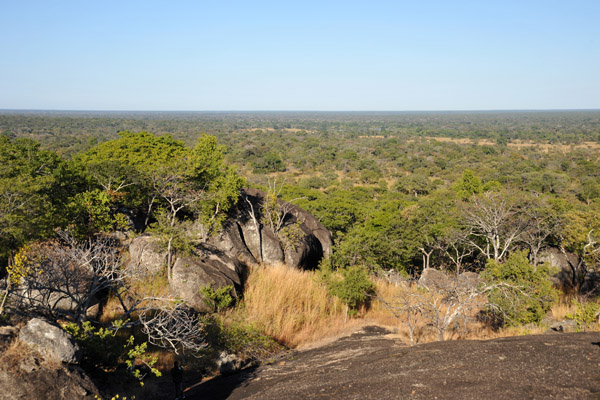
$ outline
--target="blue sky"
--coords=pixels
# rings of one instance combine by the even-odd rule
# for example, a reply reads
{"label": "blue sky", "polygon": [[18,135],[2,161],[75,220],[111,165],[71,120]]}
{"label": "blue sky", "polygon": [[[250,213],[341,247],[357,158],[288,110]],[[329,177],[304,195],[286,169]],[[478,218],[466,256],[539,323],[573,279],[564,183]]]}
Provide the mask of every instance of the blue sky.
{"label": "blue sky", "polygon": [[308,1],[289,2],[281,1],[54,1],[0,0],[0,109],[127,110],[455,110],[600,108],[600,1]]}

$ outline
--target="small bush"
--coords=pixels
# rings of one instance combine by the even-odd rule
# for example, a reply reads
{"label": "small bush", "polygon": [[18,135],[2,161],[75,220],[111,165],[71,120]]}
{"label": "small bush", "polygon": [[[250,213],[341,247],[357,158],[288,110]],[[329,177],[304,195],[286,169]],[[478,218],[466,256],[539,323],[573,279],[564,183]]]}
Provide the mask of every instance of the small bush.
{"label": "small bush", "polygon": [[494,260],[489,260],[481,276],[484,281],[491,283],[505,284],[487,294],[491,306],[488,311],[496,324],[510,326],[524,325],[530,323],[539,323],[558,299],[558,291],[553,286],[550,277],[555,271],[549,264],[534,266],[529,263],[526,251],[514,251],[503,264]]}
{"label": "small bush", "polygon": [[200,293],[202,294],[204,303],[214,312],[219,312],[232,305],[234,299],[231,295],[232,289],[233,291],[233,286],[230,285],[215,289],[210,286],[205,286],[200,289]]}
{"label": "small bush", "polygon": [[360,307],[368,304],[369,300],[374,292],[374,286],[369,277],[368,271],[362,266],[357,265],[344,268],[338,270],[339,274],[332,273],[326,278],[329,289],[331,293],[341,299],[348,306],[350,315],[356,315]]}
{"label": "small bush", "polygon": [[574,300],[573,303],[576,309],[573,313],[568,313],[566,316],[567,318],[575,320],[577,324],[578,331],[583,331],[587,327],[593,324],[598,322],[598,313],[600,309],[600,304],[596,301],[587,301],[581,302],[577,300]]}
{"label": "small bush", "polygon": [[255,325],[236,322],[232,323],[226,326],[220,317],[214,315],[205,317],[203,321],[207,334],[207,340],[212,348],[225,350],[230,353],[239,355],[243,358],[253,360],[260,360],[269,357],[283,349],[274,339],[264,334]]}
{"label": "small bush", "polygon": [[117,335],[120,324],[113,325],[112,329],[102,327],[98,328],[94,327],[88,320],[80,325],[73,323],[68,323],[63,326],[64,330],[73,336],[76,341],[81,345],[84,353],[83,364],[93,368],[100,368],[104,370],[116,368],[120,362],[124,362],[127,366],[133,377],[141,381],[145,377],[136,366],[136,360],[147,366],[155,376],[159,377],[161,374],[154,366],[158,359],[147,354],[147,343],[136,344],[134,336],[130,336],[127,338]]}

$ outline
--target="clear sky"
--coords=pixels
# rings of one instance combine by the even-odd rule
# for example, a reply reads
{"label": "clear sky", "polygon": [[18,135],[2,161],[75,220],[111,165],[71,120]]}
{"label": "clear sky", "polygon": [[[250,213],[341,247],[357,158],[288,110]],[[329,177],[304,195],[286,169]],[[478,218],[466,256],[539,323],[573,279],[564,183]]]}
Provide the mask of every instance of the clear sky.
{"label": "clear sky", "polygon": [[56,1],[0,0],[0,109],[123,110],[400,110],[566,109],[600,108],[600,0],[522,1],[366,1],[223,1],[118,1],[98,0]]}

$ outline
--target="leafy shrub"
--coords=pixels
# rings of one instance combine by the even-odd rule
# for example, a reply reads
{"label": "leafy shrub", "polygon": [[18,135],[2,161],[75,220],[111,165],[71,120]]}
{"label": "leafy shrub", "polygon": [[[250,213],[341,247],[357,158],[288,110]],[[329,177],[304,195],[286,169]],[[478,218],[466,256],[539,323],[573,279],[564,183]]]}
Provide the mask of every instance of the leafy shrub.
{"label": "leafy shrub", "polygon": [[200,293],[202,294],[204,303],[214,312],[219,312],[228,307],[232,305],[234,299],[231,295],[232,289],[233,291],[233,286],[229,285],[219,288],[215,289],[210,286],[205,286],[200,289]]}
{"label": "leafy shrub", "polygon": [[259,360],[266,358],[280,351],[283,348],[273,338],[261,332],[258,328],[251,324],[247,324],[236,322],[226,326],[220,317],[213,315],[205,317],[203,321],[207,334],[206,338],[212,348],[225,350],[230,353],[236,354],[246,359]]}
{"label": "leafy shrub", "polygon": [[74,338],[81,346],[84,352],[84,363],[91,367],[98,367],[104,369],[111,369],[117,366],[120,362],[124,362],[133,376],[141,381],[145,376],[136,367],[136,360],[141,361],[155,376],[159,377],[162,373],[153,367],[157,361],[157,357],[152,357],[147,354],[147,343],[135,344],[135,337],[132,335],[125,339],[117,334],[121,324],[113,324],[113,328],[96,328],[88,320],[80,325],[72,322],[64,325],[63,329],[74,337]]}
{"label": "leafy shrub", "polygon": [[336,273],[329,271],[323,270],[323,276],[332,295],[336,296],[347,305],[351,315],[355,315],[360,307],[367,304],[371,296],[374,292],[374,286],[369,277],[368,271],[365,267],[358,265],[339,269]]}
{"label": "leafy shrub", "polygon": [[596,301],[585,301],[581,302],[577,300],[574,300],[573,303],[576,307],[575,312],[566,315],[567,318],[575,320],[577,324],[577,329],[580,331],[584,330],[586,327],[598,322],[598,313],[600,309],[600,304]]}
{"label": "leafy shrub", "polygon": [[556,271],[548,264],[543,264],[536,266],[531,265],[528,260],[526,251],[514,251],[504,263],[489,259],[484,271],[481,276],[485,282],[501,284],[487,295],[491,306],[488,311],[496,324],[514,326],[540,322],[553,305],[558,299],[558,293],[549,278]]}

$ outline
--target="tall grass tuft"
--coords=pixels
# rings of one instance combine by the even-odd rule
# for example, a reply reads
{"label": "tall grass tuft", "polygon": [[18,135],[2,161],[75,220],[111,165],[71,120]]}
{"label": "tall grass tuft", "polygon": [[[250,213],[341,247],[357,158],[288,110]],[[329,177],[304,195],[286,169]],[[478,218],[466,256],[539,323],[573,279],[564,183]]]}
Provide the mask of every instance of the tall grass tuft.
{"label": "tall grass tuft", "polygon": [[346,324],[346,307],[341,300],[329,294],[328,290],[323,284],[319,282],[314,272],[297,270],[282,264],[280,265],[254,267],[247,280],[242,310],[247,321],[254,324],[260,329],[281,343],[294,347],[306,343],[337,333],[343,330]]}

